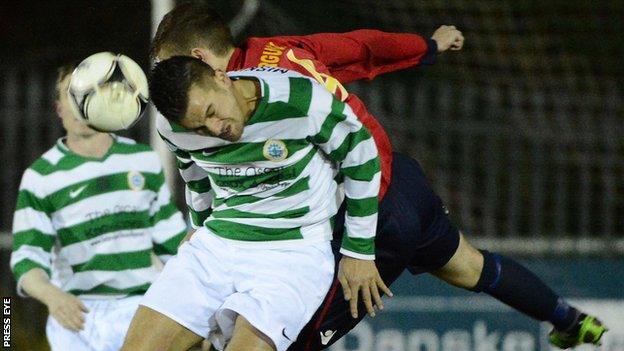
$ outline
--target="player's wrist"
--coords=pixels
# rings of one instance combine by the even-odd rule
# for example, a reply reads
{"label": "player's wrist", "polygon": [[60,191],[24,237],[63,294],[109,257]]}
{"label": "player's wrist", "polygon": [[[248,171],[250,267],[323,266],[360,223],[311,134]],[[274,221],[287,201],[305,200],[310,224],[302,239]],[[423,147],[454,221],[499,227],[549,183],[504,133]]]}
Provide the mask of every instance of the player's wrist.
{"label": "player's wrist", "polygon": [[340,252],[344,257],[345,258],[357,259],[359,260],[374,261],[375,259],[375,254],[373,253],[363,253],[350,250],[343,247],[341,247]]}

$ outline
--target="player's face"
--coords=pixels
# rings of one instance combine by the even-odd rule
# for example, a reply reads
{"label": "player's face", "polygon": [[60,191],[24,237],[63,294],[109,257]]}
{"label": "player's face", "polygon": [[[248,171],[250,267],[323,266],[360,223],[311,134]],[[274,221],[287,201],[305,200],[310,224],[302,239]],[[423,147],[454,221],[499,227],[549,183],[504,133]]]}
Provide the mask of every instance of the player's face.
{"label": "player's face", "polygon": [[238,141],[242,135],[246,118],[243,109],[242,103],[236,95],[230,80],[225,76],[228,81],[224,83],[216,79],[216,85],[210,87],[203,83],[193,84],[190,89],[188,95],[188,102],[186,115],[179,123],[184,127],[192,130],[199,134],[217,137],[231,142]]}
{"label": "player's face", "polygon": [[67,93],[71,76],[72,75],[68,75],[58,84],[59,98],[56,103],[56,109],[57,113],[61,119],[64,127],[68,134],[72,134],[84,137],[90,136],[99,133],[92,129],[85,123],[75,117],[69,105]]}

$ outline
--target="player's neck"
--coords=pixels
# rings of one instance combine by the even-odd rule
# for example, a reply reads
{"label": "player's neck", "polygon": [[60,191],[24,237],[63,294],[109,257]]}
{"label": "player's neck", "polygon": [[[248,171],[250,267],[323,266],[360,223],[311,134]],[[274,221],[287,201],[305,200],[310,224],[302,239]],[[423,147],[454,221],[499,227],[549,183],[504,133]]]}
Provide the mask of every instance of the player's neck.
{"label": "player's neck", "polygon": [[113,143],[113,139],[108,133],[98,133],[86,136],[76,134],[68,133],[65,142],[68,149],[74,153],[84,157],[97,158],[103,157],[109,150]]}
{"label": "player's neck", "polygon": [[245,122],[251,118],[257,107],[259,101],[261,97],[261,93],[260,84],[257,79],[238,79],[233,81],[235,92],[236,90],[236,97],[242,107],[245,117]]}

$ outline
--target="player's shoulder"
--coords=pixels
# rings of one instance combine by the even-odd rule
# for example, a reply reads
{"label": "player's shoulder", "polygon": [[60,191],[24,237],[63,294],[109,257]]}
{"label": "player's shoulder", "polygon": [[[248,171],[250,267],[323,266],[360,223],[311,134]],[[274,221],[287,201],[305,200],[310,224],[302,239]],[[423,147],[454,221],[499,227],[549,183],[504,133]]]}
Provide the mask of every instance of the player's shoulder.
{"label": "player's shoulder", "polygon": [[287,69],[287,68],[267,66],[262,66],[258,67],[250,67],[235,71],[228,72],[229,77],[242,77],[246,76],[250,77],[254,77],[266,80],[278,80],[286,78],[295,77],[300,77],[304,78],[309,79],[309,78],[302,74],[294,70]]}
{"label": "player's shoulder", "polygon": [[149,145],[142,143],[138,142],[133,139],[116,135],[112,135],[117,145],[117,150],[121,153],[134,153],[149,152],[153,152],[153,149]]}
{"label": "player's shoulder", "polygon": [[45,152],[38,158],[32,163],[31,163],[27,169],[27,171],[32,171],[37,173],[41,175],[45,175],[50,173],[54,171],[58,166],[60,162],[64,158],[65,154],[58,145],[61,141],[59,140],[56,144]]}
{"label": "player's shoulder", "polygon": [[304,88],[306,86],[311,86],[317,83],[313,79],[293,70],[279,67],[251,67],[236,71],[228,72],[228,75],[232,78],[250,77],[258,79],[262,84],[263,94],[267,94],[271,97],[270,100],[274,100],[274,98],[290,91]]}

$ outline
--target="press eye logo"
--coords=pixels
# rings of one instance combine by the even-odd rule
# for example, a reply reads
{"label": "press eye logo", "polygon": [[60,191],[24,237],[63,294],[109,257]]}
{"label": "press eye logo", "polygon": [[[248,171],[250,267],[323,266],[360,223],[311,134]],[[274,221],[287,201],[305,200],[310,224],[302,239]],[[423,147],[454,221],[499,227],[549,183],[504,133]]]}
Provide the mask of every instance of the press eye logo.
{"label": "press eye logo", "polygon": [[143,189],[145,184],[145,178],[140,172],[136,171],[130,171],[127,176],[128,184],[129,188],[135,191],[139,191]]}
{"label": "press eye logo", "polygon": [[286,145],[283,141],[275,139],[270,139],[265,142],[263,149],[263,153],[264,157],[273,162],[278,162],[284,160],[288,155],[288,151]]}
{"label": "press eye logo", "polygon": [[3,297],[3,340],[2,345],[3,343],[3,349],[11,347],[11,297]]}

